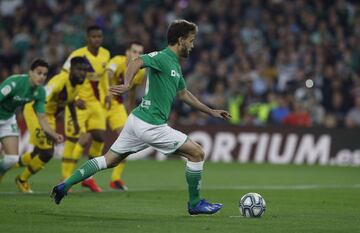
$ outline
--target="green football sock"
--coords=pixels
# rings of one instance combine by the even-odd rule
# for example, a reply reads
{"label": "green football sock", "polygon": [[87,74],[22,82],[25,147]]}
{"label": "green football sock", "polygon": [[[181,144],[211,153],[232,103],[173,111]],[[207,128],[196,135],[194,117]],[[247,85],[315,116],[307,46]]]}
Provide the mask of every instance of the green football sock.
{"label": "green football sock", "polygon": [[186,171],[185,176],[186,174],[186,180],[188,184],[189,202],[191,206],[195,206],[200,200],[200,193],[201,179],[203,163],[205,162],[192,162],[188,161],[186,167]]}
{"label": "green football sock", "polygon": [[68,191],[73,185],[78,183],[86,179],[101,170],[106,169],[106,165],[105,158],[102,156],[97,158],[89,160],[78,169],[64,182],[65,184],[65,190]]}

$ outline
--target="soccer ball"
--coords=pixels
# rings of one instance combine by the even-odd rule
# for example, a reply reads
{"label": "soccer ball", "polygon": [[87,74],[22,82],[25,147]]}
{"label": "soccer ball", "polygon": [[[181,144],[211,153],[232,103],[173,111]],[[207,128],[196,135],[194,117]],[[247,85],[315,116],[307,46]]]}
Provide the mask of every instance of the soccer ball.
{"label": "soccer ball", "polygon": [[241,197],[241,198],[239,202],[239,206],[240,212],[241,215],[247,217],[261,217],[264,213],[266,209],[266,203],[264,199],[260,194],[256,193],[248,193]]}

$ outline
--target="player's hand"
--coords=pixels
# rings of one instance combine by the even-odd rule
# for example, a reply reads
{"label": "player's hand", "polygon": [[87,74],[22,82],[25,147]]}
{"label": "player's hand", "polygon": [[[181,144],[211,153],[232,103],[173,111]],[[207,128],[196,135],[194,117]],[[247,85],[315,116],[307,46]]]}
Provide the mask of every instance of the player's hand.
{"label": "player's hand", "polygon": [[64,140],[64,139],[63,135],[59,134],[55,134],[53,140],[54,138],[55,143],[58,144],[62,143]]}
{"label": "player's hand", "polygon": [[105,98],[105,108],[108,110],[111,108],[112,96],[113,95],[107,95]]}
{"label": "player's hand", "polygon": [[110,87],[110,90],[109,90],[112,95],[117,95],[117,96],[122,94],[130,90],[131,86],[130,85],[126,85],[124,84],[122,85],[114,85]]}
{"label": "player's hand", "polygon": [[231,116],[227,111],[223,110],[212,110],[210,114],[211,116],[219,118],[224,118],[222,119],[227,120],[231,118]]}
{"label": "player's hand", "polygon": [[84,100],[80,99],[79,99],[75,101],[75,104],[77,108],[82,109],[80,110],[86,109],[86,104]]}

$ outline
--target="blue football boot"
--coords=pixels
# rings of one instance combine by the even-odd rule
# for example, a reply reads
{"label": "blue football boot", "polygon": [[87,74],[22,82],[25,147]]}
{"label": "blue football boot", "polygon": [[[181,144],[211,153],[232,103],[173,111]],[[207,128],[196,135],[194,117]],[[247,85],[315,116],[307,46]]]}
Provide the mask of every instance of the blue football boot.
{"label": "blue football boot", "polygon": [[190,215],[209,214],[214,214],[218,212],[222,207],[223,205],[219,203],[212,204],[207,202],[205,199],[201,199],[197,205],[193,207],[190,206],[190,203],[188,203],[188,212]]}
{"label": "blue football boot", "polygon": [[56,204],[60,204],[61,201],[63,197],[67,195],[67,192],[65,190],[65,183],[61,183],[53,187],[52,191],[50,195],[50,197],[54,200]]}

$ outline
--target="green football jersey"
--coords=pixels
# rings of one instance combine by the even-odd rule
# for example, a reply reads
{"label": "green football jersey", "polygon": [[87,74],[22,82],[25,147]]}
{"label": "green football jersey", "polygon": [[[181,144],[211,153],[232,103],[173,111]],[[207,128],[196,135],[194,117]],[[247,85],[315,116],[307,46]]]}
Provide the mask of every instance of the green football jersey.
{"label": "green football jersey", "polygon": [[135,116],[150,124],[157,125],[166,123],[170,113],[172,105],[177,94],[177,92],[186,88],[185,81],[182,74],[179,59],[176,55],[169,47],[161,51],[149,53],[150,54],[141,55],[141,59],[143,60],[144,66],[148,68],[148,77],[146,85],[145,94],[140,105],[132,112]]}
{"label": "green football jersey", "polygon": [[36,112],[40,113],[44,113],[45,111],[46,92],[43,86],[32,87],[30,83],[29,75],[25,74],[18,75],[13,75],[9,77],[4,81],[0,85],[0,120],[4,120],[8,119],[14,115],[17,107],[21,106],[29,102],[34,101],[34,108]]}

